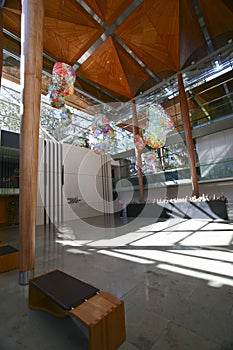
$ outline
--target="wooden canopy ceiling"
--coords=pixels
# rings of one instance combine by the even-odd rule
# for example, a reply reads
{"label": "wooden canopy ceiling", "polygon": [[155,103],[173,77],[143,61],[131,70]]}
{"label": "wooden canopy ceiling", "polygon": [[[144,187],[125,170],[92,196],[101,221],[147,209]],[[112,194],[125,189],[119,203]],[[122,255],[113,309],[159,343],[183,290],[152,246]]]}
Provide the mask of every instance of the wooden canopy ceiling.
{"label": "wooden canopy ceiling", "polygon": [[[164,79],[168,78],[188,66],[227,44],[233,37],[233,5],[232,0],[105,0],[50,0],[45,2],[44,33],[44,70],[51,74],[55,60],[71,64],[77,73],[76,88],[104,102],[127,101],[137,96],[142,92],[154,86]],[[1,2],[2,8],[3,40],[3,48],[16,55],[20,56],[20,44],[21,0],[6,0]]]}

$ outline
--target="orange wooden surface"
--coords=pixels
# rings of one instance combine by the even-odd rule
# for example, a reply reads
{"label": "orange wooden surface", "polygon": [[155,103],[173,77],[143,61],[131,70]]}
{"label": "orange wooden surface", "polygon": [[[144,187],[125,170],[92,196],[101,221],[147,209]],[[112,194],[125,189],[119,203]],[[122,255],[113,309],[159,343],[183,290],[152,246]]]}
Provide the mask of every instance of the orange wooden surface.
{"label": "orange wooden surface", "polygon": [[23,112],[21,125],[20,156],[20,272],[33,270],[35,262],[35,229],[36,213],[37,191],[38,159],[38,148],[39,132],[40,110],[41,88],[42,66],[43,34],[43,0],[24,1],[22,10],[24,14],[24,39],[22,42],[22,51],[24,54],[24,63],[21,67],[22,79],[21,83],[24,87],[22,94]]}
{"label": "orange wooden surface", "polygon": [[115,350],[125,341],[126,337],[125,321],[124,302],[116,297],[106,292],[100,292],[76,307],[70,310],[66,310],[62,308],[56,303],[46,294],[31,283],[33,278],[29,281],[28,298],[28,304],[31,309],[43,311],[47,312],[57,317],[64,317],[68,315],[77,319],[85,326],[86,326],[89,332],[89,350]]}
{"label": "orange wooden surface", "polygon": [[69,314],[75,317],[85,325],[88,327],[89,333],[89,350],[116,350],[126,338],[124,308],[124,302],[108,293],[104,292],[100,292],[100,293],[91,298],[87,301],[70,311]]}
{"label": "orange wooden surface", "polygon": [[[161,80],[169,77],[178,72],[192,62],[202,59],[210,53],[198,20],[192,1],[184,0],[145,0],[136,7],[123,22],[118,25],[114,31],[114,35],[124,44]],[[44,33],[44,52],[55,60],[73,64],[99,39],[105,30],[76,0],[51,0],[45,2]],[[106,35],[97,49],[92,51],[91,55],[77,71],[80,76],[122,99],[135,97],[146,85],[149,89],[148,84],[156,85],[156,83],[138,63],[130,57],[114,37]],[[211,40],[215,49],[226,45],[229,39],[232,39],[233,27],[233,16],[230,1],[218,0],[214,1],[198,0],[198,4]],[[84,0],[85,4],[101,19],[106,27],[113,25],[128,9],[133,0]],[[21,2],[14,0],[6,0],[2,10],[4,28],[20,37]],[[87,84],[81,79],[78,83],[85,91],[104,98],[99,89],[94,89],[92,84]],[[17,50],[17,41],[13,51]],[[114,72],[116,68],[118,75]]]}
{"label": "orange wooden surface", "polygon": [[[142,166],[141,151],[136,148],[136,145],[135,147],[136,165],[137,165],[138,179],[139,186],[140,200],[141,203],[144,203],[145,199],[144,198],[144,188],[143,179]],[[132,115],[133,127],[133,131],[134,137],[139,134],[140,134],[140,132],[137,115],[136,109],[136,105],[134,99],[132,102]]]}
{"label": "orange wooden surface", "polygon": [[81,321],[87,326],[92,326],[94,325],[106,315],[109,313],[116,307],[115,304],[102,297],[101,293],[96,295],[89,299],[88,300],[88,301],[81,304],[69,312],[71,314],[76,317]]}
{"label": "orange wooden surface", "polygon": [[193,195],[195,195],[199,198],[199,189],[197,177],[196,165],[196,161],[194,149],[194,145],[192,135],[191,124],[190,126],[189,111],[188,106],[187,99],[183,83],[182,75],[180,73],[178,76],[179,95],[180,101],[180,105],[182,120],[183,122],[184,132],[189,159],[191,176]]}
{"label": "orange wooden surface", "polygon": [[132,0],[85,0],[86,4],[109,26],[123,13],[132,2]]}

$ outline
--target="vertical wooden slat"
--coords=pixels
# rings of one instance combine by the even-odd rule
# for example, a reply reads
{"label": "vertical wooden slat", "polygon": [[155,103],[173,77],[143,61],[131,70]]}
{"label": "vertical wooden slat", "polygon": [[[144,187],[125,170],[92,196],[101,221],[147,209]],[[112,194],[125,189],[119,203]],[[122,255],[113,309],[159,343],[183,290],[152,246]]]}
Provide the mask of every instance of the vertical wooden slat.
{"label": "vertical wooden slat", "polygon": [[[135,146],[135,151],[136,161],[138,176],[139,188],[140,198],[140,202],[144,203],[144,188],[143,183],[142,168],[141,153]],[[136,107],[135,101],[133,99],[132,104],[132,113],[133,129],[133,133],[134,137],[139,134],[139,129],[137,116]]]}
{"label": "vertical wooden slat", "polygon": [[179,95],[180,103],[181,115],[183,123],[183,126],[186,144],[187,149],[189,158],[192,186],[193,195],[195,195],[199,198],[199,191],[197,178],[196,165],[196,159],[194,149],[194,144],[192,136],[191,126],[189,118],[189,111],[188,106],[187,99],[184,87],[182,75],[178,73],[178,79]]}
{"label": "vertical wooden slat", "polygon": [[22,0],[21,33],[21,120],[20,149],[21,153],[20,160],[20,248],[19,271],[19,284],[28,284],[28,273],[34,269],[35,259],[35,232],[36,214],[37,192],[38,158],[39,125],[40,117],[41,82],[42,74],[43,33],[43,21],[44,7],[43,0]]}

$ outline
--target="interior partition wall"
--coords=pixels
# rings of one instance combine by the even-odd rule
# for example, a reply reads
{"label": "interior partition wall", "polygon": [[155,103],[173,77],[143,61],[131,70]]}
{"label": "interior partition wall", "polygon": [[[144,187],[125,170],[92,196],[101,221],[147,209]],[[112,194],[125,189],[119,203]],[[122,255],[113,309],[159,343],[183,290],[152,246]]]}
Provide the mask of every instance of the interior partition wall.
{"label": "interior partition wall", "polygon": [[89,149],[66,144],[63,144],[49,140],[40,139],[39,146],[39,174],[37,204],[37,225],[52,224],[59,227],[71,220],[81,219],[103,215],[108,215],[113,212],[112,195],[112,185],[110,157],[98,155]]}

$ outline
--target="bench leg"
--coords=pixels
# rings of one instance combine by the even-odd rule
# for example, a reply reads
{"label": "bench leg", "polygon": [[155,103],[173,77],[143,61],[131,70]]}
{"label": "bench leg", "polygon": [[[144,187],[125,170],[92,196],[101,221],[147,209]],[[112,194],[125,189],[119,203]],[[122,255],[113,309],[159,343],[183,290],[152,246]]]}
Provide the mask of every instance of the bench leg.
{"label": "bench leg", "polygon": [[126,337],[125,330],[124,307],[123,303],[115,308],[107,315],[101,320],[93,326],[89,327],[89,350],[115,350],[122,344]]}
{"label": "bench leg", "polygon": [[37,288],[33,286],[33,285],[29,283],[29,289],[28,304],[29,308],[42,311],[47,312],[57,317],[63,317],[67,316],[67,312],[65,311],[61,308],[48,297]]}
{"label": "bench leg", "polygon": [[75,308],[68,313],[78,319],[88,328],[89,336],[89,350],[115,350],[126,340],[124,309],[124,302],[105,292],[101,292]]}

